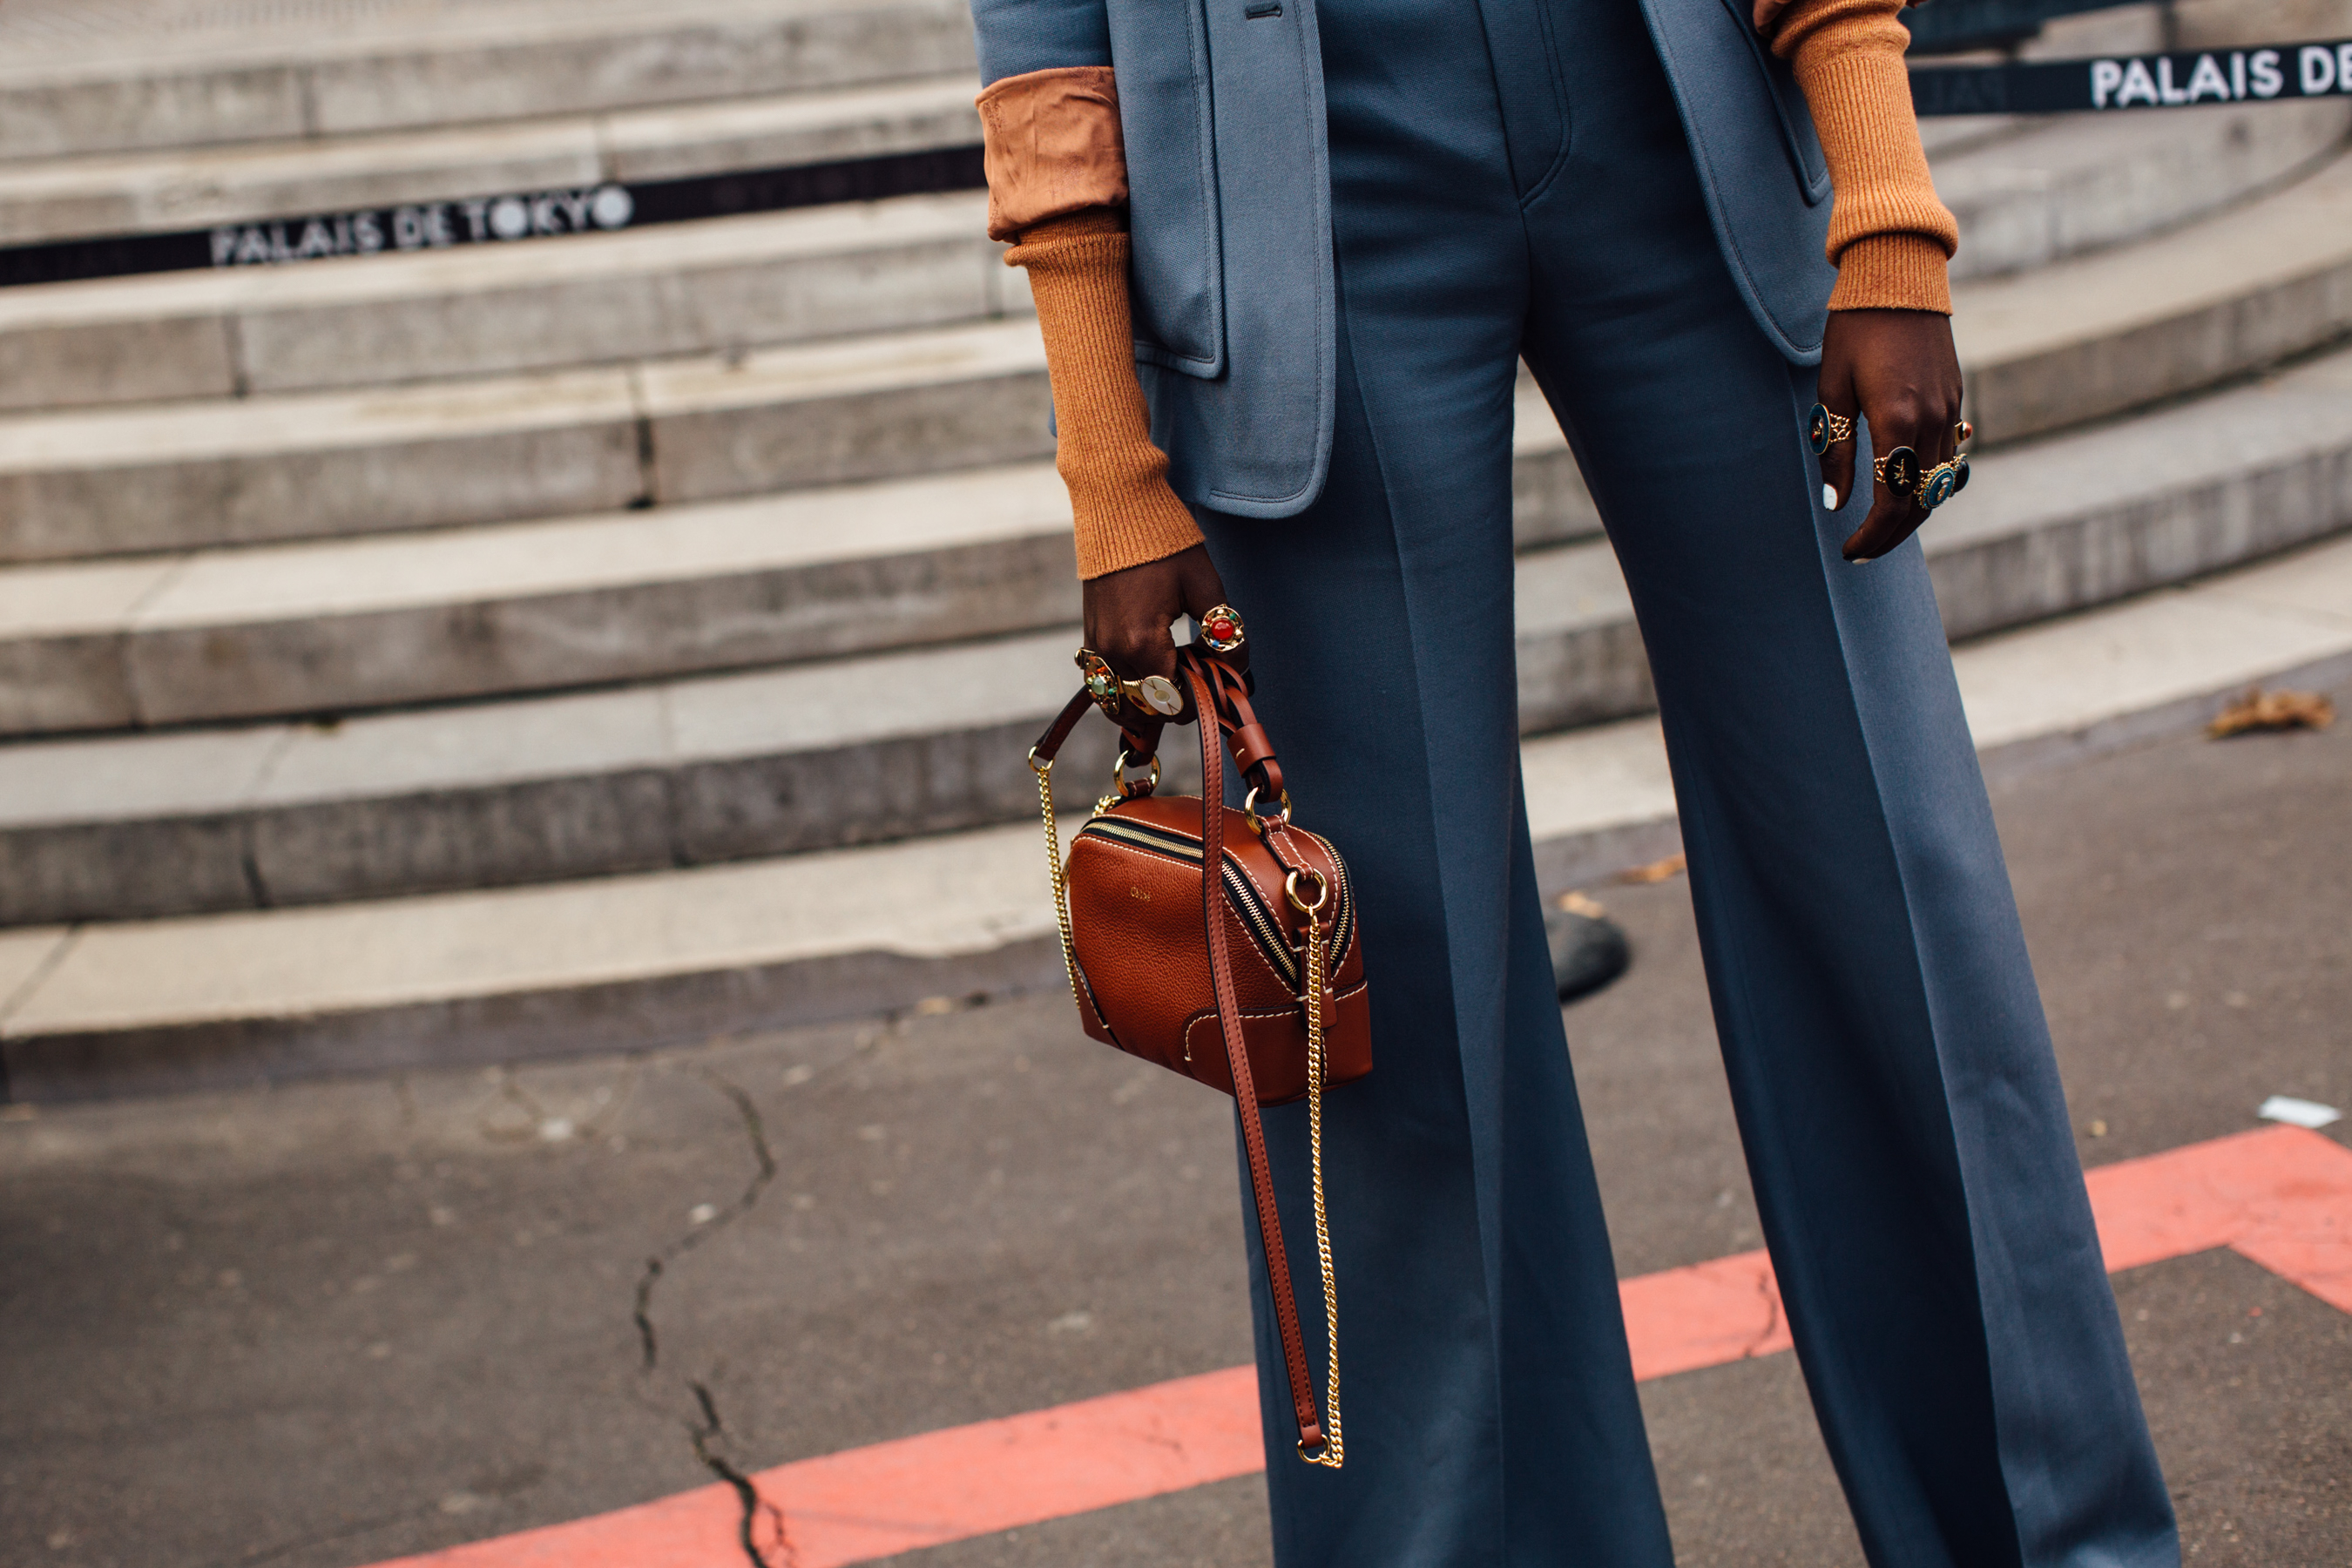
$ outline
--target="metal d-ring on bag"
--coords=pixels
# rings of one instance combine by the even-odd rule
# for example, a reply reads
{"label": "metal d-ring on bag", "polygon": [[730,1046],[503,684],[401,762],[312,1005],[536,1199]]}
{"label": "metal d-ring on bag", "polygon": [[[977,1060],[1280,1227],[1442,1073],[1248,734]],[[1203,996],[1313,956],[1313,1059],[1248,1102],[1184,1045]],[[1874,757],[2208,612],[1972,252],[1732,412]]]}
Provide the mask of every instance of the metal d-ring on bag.
{"label": "metal d-ring on bag", "polygon": [[[1328,841],[1295,825],[1274,748],[1249,705],[1247,688],[1231,656],[1240,647],[1239,618],[1225,611],[1233,633],[1225,654],[1197,642],[1180,655],[1181,709],[1200,719],[1204,798],[1155,795],[1160,766],[1116,678],[1096,670],[1032,750],[1066,967],[1083,1027],[1090,1037],[1235,1096],[1302,1458],[1337,1469],[1345,1458],[1339,1400],[1337,1294],[1322,1171],[1323,1090],[1370,1071],[1369,1010],[1355,902],[1342,859]],[[1314,1216],[1325,1310],[1327,1425],[1312,1388],[1258,1108],[1307,1100]],[[1050,784],[1055,756],[1087,708],[1097,704],[1120,723],[1122,744],[1112,786],[1062,857]],[[1225,807],[1220,737],[1250,789],[1241,810]]]}

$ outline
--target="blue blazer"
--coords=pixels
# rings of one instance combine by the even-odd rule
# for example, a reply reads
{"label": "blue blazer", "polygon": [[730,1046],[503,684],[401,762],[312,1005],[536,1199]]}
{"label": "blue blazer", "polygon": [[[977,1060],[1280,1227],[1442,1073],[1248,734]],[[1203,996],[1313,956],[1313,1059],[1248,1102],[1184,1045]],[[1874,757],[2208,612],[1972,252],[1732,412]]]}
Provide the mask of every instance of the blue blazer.
{"label": "blue blazer", "polygon": [[[1336,321],[1325,108],[1314,0],[1283,0],[1278,8],[1244,0],[971,0],[984,81],[1044,68],[1110,65],[1116,70],[1130,195],[1135,351],[1158,444],[1170,455],[1171,485],[1190,504],[1237,515],[1275,518],[1298,513],[1319,495],[1328,464],[1335,409]],[[1794,363],[1817,363],[1835,270],[1824,258],[1832,192],[1825,161],[1800,89],[1755,33],[1743,0],[1642,0],[1649,29],[1676,97],[1726,264],[1760,330]],[[1477,0],[1488,12],[1545,4],[1548,0]],[[1511,61],[1497,69],[1548,69],[1544,61]]]}

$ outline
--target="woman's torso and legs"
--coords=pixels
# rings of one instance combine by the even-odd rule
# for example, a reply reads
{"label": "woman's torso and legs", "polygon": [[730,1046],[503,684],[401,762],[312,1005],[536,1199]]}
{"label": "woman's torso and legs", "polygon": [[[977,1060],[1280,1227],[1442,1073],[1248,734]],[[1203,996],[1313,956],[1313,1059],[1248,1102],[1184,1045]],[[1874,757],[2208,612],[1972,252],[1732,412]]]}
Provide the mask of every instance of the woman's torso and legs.
{"label": "woman's torso and legs", "polygon": [[[1801,429],[1811,385],[1755,330],[1720,260],[1666,85],[1632,0],[1320,0],[1341,315],[1339,426],[1327,491],[1297,520],[1202,520],[1227,589],[1249,618],[1265,715],[1307,823],[1339,844],[1362,889],[1377,1070],[1336,1097],[1326,1140],[1341,1307],[1349,1466],[1335,1475],[1286,1458],[1286,1404],[1266,1405],[1276,1555],[1282,1565],[1666,1564],[1671,1559],[1619,1321],[1615,1281],[1551,985],[1517,775],[1509,469],[1513,375],[1523,353],[1570,433],[1624,567],[1659,689],[1715,1009],[1753,1180],[1809,1384],[1869,1552],[1881,1568],[2171,1564],[2178,1550],[2104,1279],[2030,969],[1916,542],[1864,569],[1842,563],[1836,542],[1859,517],[1822,514]],[[1310,1256],[1301,1113],[1269,1117],[1293,1256]],[[1276,1367],[1258,1271],[1261,1364]]]}
{"label": "woman's torso and legs", "polygon": [[[1229,595],[1249,620],[1263,717],[1279,742],[1302,821],[1341,844],[1357,885],[1375,1003],[1374,1074],[1337,1096],[1326,1125],[1327,1175],[1339,1261],[1348,1468],[1334,1474],[1277,1456],[1270,1474],[1279,1563],[1461,1565],[1530,1561],[1656,1565],[1671,1563],[1618,1314],[1614,1278],[1571,1083],[1519,804],[1513,666],[1510,452],[1514,379],[1528,279],[1482,37],[1434,7],[1340,6],[1323,31],[1341,304],[1339,420],[1328,488],[1307,514],[1283,521],[1202,519]],[[1311,1258],[1300,1107],[1268,1113],[1293,1258]],[[1495,1113],[1514,1096],[1530,1115],[1518,1148]],[[1522,1484],[1540,1479],[1570,1506],[1529,1505]],[[1301,1296],[1310,1349],[1321,1343],[1319,1301]],[[1274,1362],[1258,1270],[1261,1366]],[[1268,1406],[1269,1452],[1290,1418]]]}

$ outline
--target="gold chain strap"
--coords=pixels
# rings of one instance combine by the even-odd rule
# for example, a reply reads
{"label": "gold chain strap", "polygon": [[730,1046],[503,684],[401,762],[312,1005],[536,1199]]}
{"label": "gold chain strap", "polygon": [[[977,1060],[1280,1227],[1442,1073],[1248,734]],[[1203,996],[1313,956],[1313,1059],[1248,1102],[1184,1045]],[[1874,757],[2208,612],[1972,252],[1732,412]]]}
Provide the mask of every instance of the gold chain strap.
{"label": "gold chain strap", "polygon": [[1326,1208],[1322,1156],[1322,1093],[1326,1067],[1323,1008],[1327,965],[1322,926],[1316,910],[1306,913],[1307,990],[1309,1130],[1314,1215],[1326,1313],[1328,1433],[1324,1448],[1308,1462],[1337,1469],[1344,1463],[1344,1440],[1341,1416],[1335,1273]]}
{"label": "gold chain strap", "polygon": [[1058,841],[1058,827],[1051,786],[1052,759],[1040,761],[1034,747],[1027,759],[1038,784],[1051,888],[1055,905],[1066,972],[1074,1002],[1084,1015],[1086,1005],[1080,994],[1064,869]]}

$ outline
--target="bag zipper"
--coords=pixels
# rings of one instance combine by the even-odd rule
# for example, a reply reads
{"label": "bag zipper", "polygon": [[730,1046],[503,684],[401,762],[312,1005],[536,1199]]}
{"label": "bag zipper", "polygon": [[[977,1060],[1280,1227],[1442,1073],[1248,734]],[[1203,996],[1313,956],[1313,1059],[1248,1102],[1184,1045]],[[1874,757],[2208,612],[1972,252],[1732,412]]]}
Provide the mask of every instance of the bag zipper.
{"label": "bag zipper", "polygon": [[[1228,899],[1258,948],[1294,996],[1302,989],[1297,956],[1257,889],[1228,855],[1222,870]],[[1200,841],[1181,832],[1106,815],[1088,821],[1076,837],[1098,836],[1198,867],[1202,862],[1203,851]],[[1339,869],[1336,893],[1340,901],[1335,913],[1330,952],[1343,954],[1352,932],[1353,908],[1344,868],[1328,842],[1311,834]]]}

